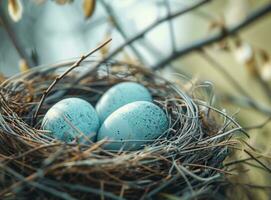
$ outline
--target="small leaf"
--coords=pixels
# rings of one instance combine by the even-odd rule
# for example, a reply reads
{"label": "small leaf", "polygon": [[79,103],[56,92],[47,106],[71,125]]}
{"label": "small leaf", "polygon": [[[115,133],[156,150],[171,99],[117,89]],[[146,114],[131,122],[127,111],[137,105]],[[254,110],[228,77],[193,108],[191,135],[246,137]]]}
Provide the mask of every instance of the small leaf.
{"label": "small leaf", "polygon": [[208,32],[213,31],[211,30],[217,29],[224,30],[226,26],[224,17],[222,16],[220,16],[219,19],[214,20],[209,23]]}
{"label": "small leaf", "polygon": [[[104,47],[100,49],[100,54],[101,52],[102,57],[104,57],[108,54],[110,47],[110,45],[108,45],[104,46]],[[109,40],[107,39],[111,38],[111,28],[110,30],[106,32],[104,41]]]}
{"label": "small leaf", "polygon": [[259,53],[260,57],[262,60],[262,61],[266,63],[267,62],[270,60],[270,57],[267,51],[263,49],[259,49]]}
{"label": "small leaf", "polygon": [[70,0],[55,0],[56,3],[60,5],[63,5],[68,3],[72,3],[74,1]]}
{"label": "small leaf", "polygon": [[14,22],[18,22],[21,19],[23,11],[23,7],[21,1],[22,0],[9,0],[8,3],[8,11],[11,18]]}
{"label": "small leaf", "polygon": [[21,59],[19,63],[19,68],[21,72],[25,72],[29,70],[30,69],[25,60],[23,59]]}
{"label": "small leaf", "polygon": [[4,82],[6,80],[5,76],[1,73],[0,74],[0,83]]}
{"label": "small leaf", "polygon": [[241,64],[246,64],[250,62],[251,62],[251,61],[254,57],[254,51],[252,47],[250,47],[252,46],[246,43],[242,43],[240,46],[239,45],[235,51],[235,57],[237,61]]}
{"label": "small leaf", "polygon": [[265,63],[263,67],[261,68],[260,73],[261,77],[265,82],[266,80],[266,82],[271,80],[271,63],[270,61],[266,63]]}
{"label": "small leaf", "polygon": [[88,18],[92,16],[95,10],[96,1],[94,0],[84,0],[83,5],[83,9],[85,17]]}
{"label": "small leaf", "polygon": [[109,50],[109,48],[110,47],[106,46],[100,49],[100,54],[101,52],[102,57],[104,57],[108,54]]}
{"label": "small leaf", "polygon": [[219,46],[217,46],[219,50],[221,50],[225,51],[230,52],[230,48],[229,41],[226,39],[221,40],[220,43],[219,41],[217,45]]}
{"label": "small leaf", "polygon": [[180,200],[181,198],[177,196],[169,194],[163,193],[159,195],[162,196],[164,199],[169,200]]}

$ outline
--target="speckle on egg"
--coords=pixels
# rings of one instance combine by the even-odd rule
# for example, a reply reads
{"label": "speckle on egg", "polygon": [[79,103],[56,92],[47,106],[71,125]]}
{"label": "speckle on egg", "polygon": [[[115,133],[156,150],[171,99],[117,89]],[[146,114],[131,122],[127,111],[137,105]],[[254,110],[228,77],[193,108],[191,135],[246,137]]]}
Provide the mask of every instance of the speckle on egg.
{"label": "speckle on egg", "polygon": [[127,150],[133,150],[138,149],[148,142],[148,140],[153,140],[158,137],[167,130],[168,126],[168,120],[166,115],[161,108],[154,104],[150,102],[144,101],[138,101],[131,103],[127,104],[118,109],[114,112],[105,120],[100,129],[97,138],[99,141],[107,137],[110,142],[103,147],[110,150],[118,150],[122,147]]}
{"label": "speckle on egg", "polygon": [[66,142],[70,142],[79,136],[81,141],[85,139],[84,135],[93,141],[95,137],[100,124],[98,116],[94,108],[86,101],[82,99],[78,98],[69,98],[62,100],[57,103],[49,109],[44,118],[42,122],[42,129],[50,131],[53,137]]}
{"label": "speckle on egg", "polygon": [[125,82],[117,84],[116,85],[112,87],[107,91],[104,94],[101,98],[96,105],[96,109],[101,123],[112,113],[119,108],[124,105],[132,102],[139,101],[152,101],[152,99],[151,95],[147,89],[143,86],[140,84],[133,82]]}

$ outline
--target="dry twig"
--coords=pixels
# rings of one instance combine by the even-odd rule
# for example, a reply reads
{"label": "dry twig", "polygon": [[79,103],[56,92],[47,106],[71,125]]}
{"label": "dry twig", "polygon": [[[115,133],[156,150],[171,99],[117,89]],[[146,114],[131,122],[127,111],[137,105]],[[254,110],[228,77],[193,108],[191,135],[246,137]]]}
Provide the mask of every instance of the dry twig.
{"label": "dry twig", "polygon": [[91,51],[87,54],[86,55],[82,55],[80,59],[77,61],[69,68],[62,74],[57,77],[47,89],[43,94],[37,108],[36,112],[34,113],[33,120],[33,124],[37,123],[36,122],[37,117],[40,109],[45,99],[48,94],[58,82],[70,72],[76,68],[76,67],[80,66],[81,62],[85,60],[88,57],[99,50],[110,42],[111,42],[112,39],[109,39]]}

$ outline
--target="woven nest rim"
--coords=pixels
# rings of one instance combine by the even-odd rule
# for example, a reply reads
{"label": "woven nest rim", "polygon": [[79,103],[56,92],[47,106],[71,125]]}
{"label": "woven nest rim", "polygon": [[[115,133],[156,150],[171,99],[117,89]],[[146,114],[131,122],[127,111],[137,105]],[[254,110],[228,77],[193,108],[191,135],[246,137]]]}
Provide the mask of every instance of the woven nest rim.
{"label": "woven nest rim", "polygon": [[[134,151],[113,152],[102,149],[103,141],[90,146],[86,145],[61,143],[49,137],[44,136],[44,131],[39,130],[39,125],[31,126],[31,118],[44,91],[60,73],[59,69],[70,67],[71,61],[47,67],[40,67],[9,79],[1,85],[1,99],[2,107],[0,113],[1,123],[0,136],[6,149],[0,147],[0,152],[5,158],[1,167],[11,177],[1,189],[0,195],[6,198],[12,195],[29,195],[29,191],[50,195],[66,199],[79,197],[86,198],[103,195],[107,199],[131,199],[160,198],[164,194],[173,194],[179,196],[200,197],[211,194],[214,188],[220,188],[219,184],[226,173],[223,166],[223,161],[229,154],[229,147],[236,143],[230,140],[233,134],[242,130],[241,126],[231,117],[210,105],[205,101],[192,96],[194,91],[184,91],[179,84],[168,81],[150,70],[126,63],[114,61],[105,64],[93,69],[88,76],[84,75],[76,87],[69,83],[83,74],[76,70],[70,73],[58,83],[53,91],[48,96],[41,110],[38,120],[39,122],[48,108],[64,97],[74,96],[82,97],[94,104],[101,95],[98,91],[105,91],[114,84],[124,81],[138,81],[151,91],[156,103],[166,111],[171,123],[167,136],[160,140],[156,140],[140,150]],[[21,172],[23,179],[33,175],[33,179],[26,183],[19,179],[19,185],[22,191],[14,192],[13,185],[18,182],[18,177],[15,176],[14,171]],[[80,65],[84,68],[91,67],[94,61],[85,61]],[[196,85],[193,89],[204,87],[201,85]],[[76,189],[72,189],[72,185],[77,185]],[[49,190],[55,187],[56,192]],[[184,109],[186,113],[181,113]],[[217,118],[221,118],[219,123]],[[84,187],[88,185],[88,190]]]}

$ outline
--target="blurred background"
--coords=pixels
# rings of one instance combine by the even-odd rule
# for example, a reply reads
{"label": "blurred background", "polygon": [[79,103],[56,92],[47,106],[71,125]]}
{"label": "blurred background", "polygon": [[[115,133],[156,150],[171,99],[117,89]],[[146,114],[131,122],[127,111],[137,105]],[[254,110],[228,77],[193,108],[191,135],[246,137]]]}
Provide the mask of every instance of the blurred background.
{"label": "blurred background", "polygon": [[225,164],[239,160],[248,159],[244,164],[236,165],[236,176],[228,177],[237,184],[243,183],[242,187],[238,188],[239,193],[234,193],[236,199],[271,199],[271,124],[267,123],[271,120],[271,6],[270,0],[119,0],[47,0],[0,0],[0,64],[1,80],[39,65],[48,65],[65,60],[79,57],[109,38],[113,39],[111,44],[96,55],[97,58],[116,59],[152,68],[165,77],[177,72],[189,77],[193,82],[207,80],[213,83],[215,94],[215,101],[230,114],[234,116],[248,132],[251,137],[245,141],[255,149],[253,156],[258,160],[250,161],[251,156],[241,150],[237,150]]}

